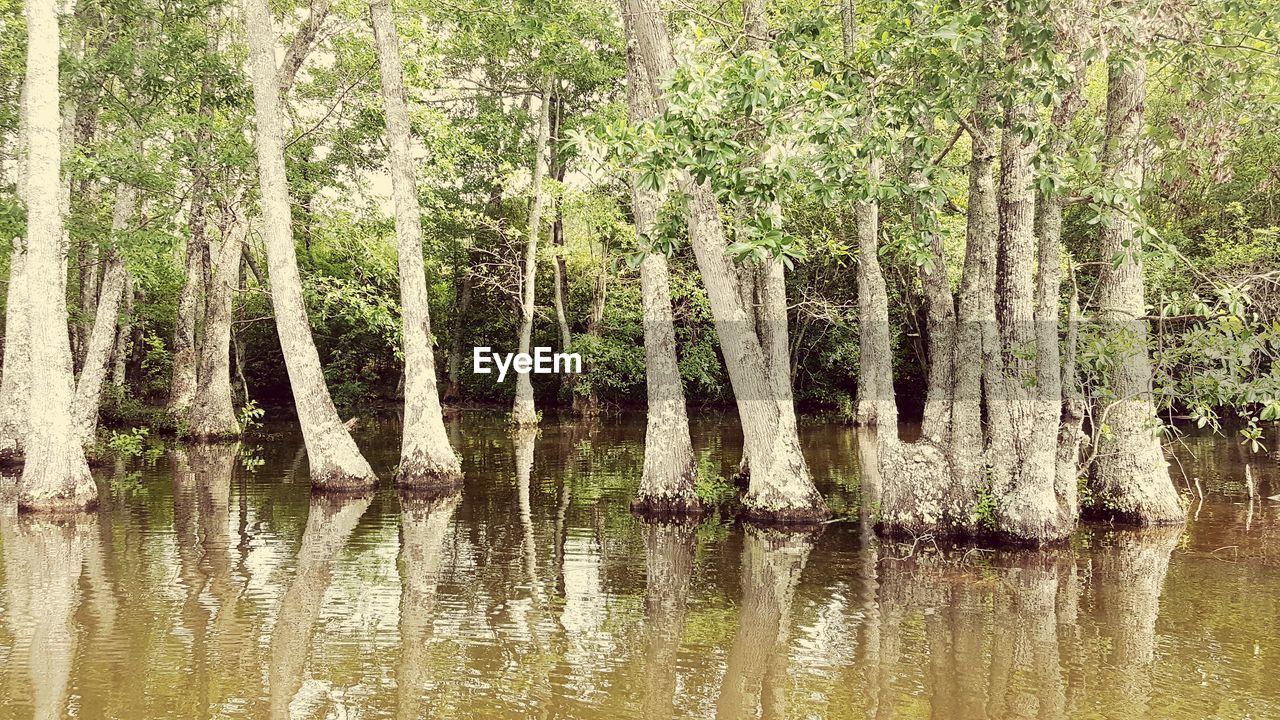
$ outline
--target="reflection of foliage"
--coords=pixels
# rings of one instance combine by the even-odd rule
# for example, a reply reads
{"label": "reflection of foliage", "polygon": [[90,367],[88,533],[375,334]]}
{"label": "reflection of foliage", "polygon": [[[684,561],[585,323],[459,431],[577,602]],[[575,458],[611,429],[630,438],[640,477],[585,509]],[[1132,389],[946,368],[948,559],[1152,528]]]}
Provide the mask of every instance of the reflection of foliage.
{"label": "reflection of foliage", "polygon": [[113,494],[128,497],[134,497],[148,492],[146,486],[143,482],[142,474],[137,471],[133,471],[112,478],[109,485]]}
{"label": "reflection of foliage", "polygon": [[254,445],[241,444],[237,451],[237,455],[243,468],[251,473],[256,471],[266,462],[261,456],[262,447]]}

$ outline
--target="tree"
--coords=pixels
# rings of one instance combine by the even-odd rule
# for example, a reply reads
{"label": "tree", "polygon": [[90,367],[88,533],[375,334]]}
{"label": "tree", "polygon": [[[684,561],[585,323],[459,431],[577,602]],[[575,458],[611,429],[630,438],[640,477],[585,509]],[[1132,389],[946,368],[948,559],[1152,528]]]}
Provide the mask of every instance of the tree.
{"label": "tree", "polygon": [[[675,334],[666,255],[652,246],[660,198],[640,185],[637,171],[630,172],[633,213],[638,243],[644,248],[640,265],[644,326],[645,364],[647,405],[644,466],[640,486],[631,509],[642,514],[663,515],[700,514],[704,508],[695,491],[696,469],[690,436],[682,381],[677,363]],[[645,70],[637,54],[633,32],[627,32],[627,81],[630,121],[638,124],[651,120],[656,113],[651,84],[643,74]],[[632,22],[623,0],[623,23]]]}
{"label": "tree", "polygon": [[1147,81],[1146,62],[1138,48],[1120,48],[1113,50],[1107,61],[1106,131],[1102,160],[1105,181],[1123,197],[1121,207],[1114,208],[1100,227],[1100,251],[1104,263],[1099,280],[1099,320],[1106,336],[1113,339],[1116,354],[1110,379],[1109,396],[1101,401],[1094,421],[1102,426],[1090,481],[1096,511],[1115,519],[1142,525],[1167,525],[1185,523],[1185,514],[1171,480],[1159,441],[1159,425],[1151,392],[1152,374],[1149,356],[1141,240],[1136,233],[1144,168],[1143,131]]}
{"label": "tree", "polygon": [[[536,128],[527,233],[522,265],[520,307],[520,322],[518,352],[526,354],[531,353],[531,343],[536,303],[535,290],[537,249],[545,200],[544,177],[546,173],[546,151],[550,130],[550,104],[547,92],[536,95],[539,117]],[[532,383],[528,372],[518,372],[516,392],[512,413],[512,422],[518,426],[533,426],[539,422],[534,403]]]}
{"label": "tree", "polygon": [[[398,246],[405,363],[405,405],[401,456],[395,482],[402,487],[454,487],[461,480],[461,467],[447,436],[438,392],[422,251],[420,211],[410,146],[410,123],[406,105],[400,54],[389,0],[370,0],[369,4],[380,66],[395,208],[395,221]],[[525,353],[528,338],[522,331]],[[528,276],[530,289],[533,277]]]}
{"label": "tree", "polygon": [[[19,485],[19,508],[38,511],[77,511],[96,504],[97,494],[73,420],[74,383],[65,292],[50,292],[45,300],[28,304],[31,379],[28,406],[29,429],[25,441],[25,463]],[[62,288],[64,279],[62,184],[60,178],[61,157],[58,67],[59,41],[57,10],[52,0],[32,0],[26,4],[28,49],[25,96],[27,121],[27,176],[24,186],[28,215],[24,269],[28,288]]]}
{"label": "tree", "polygon": [[[707,292],[744,432],[744,453],[751,469],[748,490],[743,502],[747,516],[776,521],[808,522],[825,517],[828,512],[814,485],[799,444],[794,409],[788,398],[780,398],[768,371],[762,340],[743,302],[737,270],[727,252],[728,245],[715,196],[707,183],[698,183],[686,169],[677,171],[677,182],[686,200],[690,242]],[[627,26],[634,35],[660,112],[667,108],[661,84],[672,76],[675,61],[663,13],[652,0],[631,0],[627,7],[634,21]]]}
{"label": "tree", "polygon": [[277,70],[274,57],[274,24],[265,0],[245,0],[245,24],[249,39],[249,62],[257,124],[257,149],[263,220],[263,234],[266,246],[276,326],[306,446],[313,485],[319,489],[354,490],[376,486],[377,479],[341,421],[327,389],[305,310],[292,233],[292,222],[284,159],[284,145]]}

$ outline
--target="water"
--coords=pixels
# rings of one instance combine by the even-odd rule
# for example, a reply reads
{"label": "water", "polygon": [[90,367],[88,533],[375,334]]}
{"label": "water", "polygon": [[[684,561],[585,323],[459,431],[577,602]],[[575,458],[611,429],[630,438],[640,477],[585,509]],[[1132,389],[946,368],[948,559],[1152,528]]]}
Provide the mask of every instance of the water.
{"label": "water", "polygon": [[[1146,718],[1280,718],[1280,502],[1248,498],[1241,453],[1230,439],[1195,436],[1178,452],[1188,476],[1200,478],[1185,530],[1137,532],[1086,526],[1067,548],[1044,552],[959,550],[880,543],[857,522],[858,440],[850,429],[830,424],[803,427],[806,452],[822,490],[849,520],[829,524],[820,534],[782,535],[713,519],[696,528],[644,526],[627,512],[642,461],[643,421],[636,418],[575,425],[547,422],[537,439],[513,438],[496,417],[476,414],[451,426],[465,459],[466,483],[460,501],[400,501],[392,491],[345,501],[310,497],[299,436],[281,427],[236,446],[175,451],[104,474],[102,509],[62,523],[16,516],[10,501],[0,516],[5,591],[0,599],[0,718],[527,718]],[[693,429],[704,466],[730,473],[740,441],[711,415]],[[398,453],[398,427],[376,421],[362,426],[357,437],[384,478]],[[1277,462],[1256,460],[1252,472],[1263,498],[1280,492]]]}

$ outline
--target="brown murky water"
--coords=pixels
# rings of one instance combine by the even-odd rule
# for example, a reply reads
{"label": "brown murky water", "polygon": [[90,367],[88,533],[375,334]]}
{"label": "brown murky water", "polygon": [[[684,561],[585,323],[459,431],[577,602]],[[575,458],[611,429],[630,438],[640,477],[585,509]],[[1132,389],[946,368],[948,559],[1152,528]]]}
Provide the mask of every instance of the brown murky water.
{"label": "brown murky water", "polygon": [[[845,426],[806,426],[807,455],[832,506],[851,517],[814,535],[783,535],[711,520],[696,528],[641,525],[626,510],[641,467],[643,422],[635,418],[584,425],[547,423],[539,437],[513,438],[494,416],[466,415],[452,430],[465,458],[466,484],[460,500],[401,502],[389,489],[362,500],[311,499],[298,436],[284,431],[232,446],[172,451],[107,474],[100,512],[58,524],[0,512],[4,592],[0,599],[0,718],[669,718],[1171,718],[1280,718],[1280,502],[1248,497],[1242,455],[1232,440],[1196,437],[1179,453],[1189,475],[1201,478],[1185,530],[1133,532],[1086,526],[1069,547],[1051,551],[952,551],[879,543],[857,521],[857,437]],[[706,417],[694,435],[706,468],[731,470],[737,440]],[[366,425],[359,439],[384,474],[397,457],[397,427]],[[1278,465],[1270,459],[1252,467],[1262,498],[1280,492]]]}

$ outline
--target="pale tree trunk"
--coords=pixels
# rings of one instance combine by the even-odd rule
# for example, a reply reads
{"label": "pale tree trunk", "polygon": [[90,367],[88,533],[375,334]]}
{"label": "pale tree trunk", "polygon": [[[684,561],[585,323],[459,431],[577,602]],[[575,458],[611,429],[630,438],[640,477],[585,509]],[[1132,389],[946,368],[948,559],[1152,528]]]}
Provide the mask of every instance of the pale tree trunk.
{"label": "pale tree trunk", "polygon": [[[100,279],[99,270],[99,247],[95,239],[89,238],[80,243],[76,267],[79,288],[78,297],[80,320],[74,338],[73,356],[78,363],[82,363],[83,355],[92,326],[92,318],[97,305]],[[93,142],[96,134],[98,114],[96,106],[98,99],[96,92],[85,93],[84,102],[85,112],[78,117],[74,143],[80,147],[89,147]],[[94,204],[95,181],[87,178],[80,181],[76,193],[83,203]]]}
{"label": "pale tree trunk", "polygon": [[1117,49],[1108,60],[1106,138],[1102,161],[1105,181],[1132,197],[1132,202],[1111,210],[1109,219],[1100,224],[1100,253],[1103,263],[1098,290],[1100,319],[1104,335],[1117,345],[1109,389],[1114,399],[1101,400],[1094,420],[1099,426],[1096,457],[1090,480],[1095,512],[1117,521],[1145,525],[1169,525],[1185,523],[1185,515],[1167,469],[1159,438],[1159,421],[1155,412],[1151,389],[1152,379],[1145,314],[1142,246],[1134,230],[1144,170],[1142,147],[1147,68],[1143,57],[1122,57]]}
{"label": "pale tree trunk", "polygon": [[[930,250],[930,266],[922,265],[919,269],[925,307],[928,356],[926,395],[922,423],[922,435],[933,442],[944,444],[949,443],[951,431],[951,399],[954,386],[954,373],[953,360],[956,319],[955,306],[947,273],[947,260],[940,234],[926,227],[925,209],[921,200],[913,199],[909,204],[913,224],[917,232],[925,233]],[[909,184],[923,186],[926,182],[922,171],[913,171],[908,180]],[[908,162],[929,162],[928,158],[916,157],[908,150]]]}
{"label": "pale tree trunk", "polygon": [[10,264],[9,284],[6,305],[3,364],[0,376],[0,458],[6,461],[21,460],[27,424],[26,406],[30,387],[30,364],[29,300],[25,277],[26,257],[25,242],[20,238],[14,238]]}
{"label": "pale tree trunk", "polygon": [[[777,521],[808,522],[823,518],[829,513],[812,480],[800,446],[792,407],[782,408],[768,373],[764,349],[752,318],[741,298],[737,270],[727,252],[727,241],[714,196],[708,186],[696,184],[686,171],[677,176],[682,190],[689,196],[688,215],[690,240],[708,296],[738,409],[744,436],[744,455],[752,463],[749,487],[743,501],[747,517]],[[627,8],[632,19],[627,28],[634,35],[658,108],[665,106],[660,83],[674,69],[674,58],[662,11],[653,0],[628,0]]]}
{"label": "pale tree trunk", "polygon": [[134,217],[137,203],[137,189],[126,183],[119,183],[112,222],[112,247],[108,249],[99,301],[93,327],[86,350],[84,366],[77,383],[73,413],[76,432],[86,447],[93,445],[97,425],[102,386],[106,377],[110,354],[115,344],[120,305],[126,282],[128,271],[120,251],[120,234],[127,230]]}
{"label": "pale tree trunk", "polygon": [[467,315],[470,307],[473,290],[473,277],[469,265],[456,270],[460,276],[457,285],[457,295],[450,348],[447,366],[447,383],[443,401],[452,401],[460,397],[461,389],[461,371],[463,356],[463,335],[465,331]]}
{"label": "pale tree trunk", "polygon": [[[206,212],[210,194],[208,171],[197,161],[192,168],[193,178],[188,223],[190,233],[187,241],[184,281],[180,290],[175,323],[173,365],[167,411],[175,417],[185,417],[196,397],[198,372],[197,325],[199,299],[205,294],[203,265],[208,246]],[[202,78],[201,91],[200,126],[196,134],[196,147],[207,148],[212,142],[212,112],[209,105],[213,79],[207,74]],[[212,40],[214,32],[211,28],[208,34]]]}
{"label": "pale tree trunk", "polygon": [[[743,594],[738,630],[726,661],[726,668],[716,707],[716,719],[727,720],[759,716],[767,695],[775,694],[765,677],[771,673],[777,681],[776,659],[788,656],[787,639],[789,634],[790,612],[799,579],[815,541],[814,535],[748,526],[745,531],[742,559],[742,582]],[[765,717],[787,717],[785,712],[771,712],[766,708]]]}
{"label": "pale tree trunk", "polygon": [[[546,169],[545,153],[550,129],[550,104],[545,94],[540,100],[539,118],[536,132],[530,206],[521,285],[521,310],[518,353],[529,353],[535,312],[535,288],[537,247],[545,195],[542,185]],[[538,423],[534,402],[530,373],[517,373],[517,388],[512,413],[512,424],[519,426],[532,426]]]}
{"label": "pale tree trunk", "polygon": [[[856,202],[855,214],[858,254],[857,278],[859,311],[859,367],[857,405],[855,419],[858,424],[883,428],[885,436],[896,435],[898,418],[892,368],[892,343],[890,335],[887,288],[879,259],[879,202]],[[881,164],[879,158],[869,160],[867,171],[869,182],[874,185],[880,181]]]}
{"label": "pale tree trunk", "polygon": [[39,720],[55,720],[68,716],[72,672],[76,655],[78,630],[75,615],[80,599],[84,536],[97,531],[97,523],[92,516],[52,518],[7,515],[0,519],[0,532],[3,542],[6,587],[9,601],[6,614],[12,638],[5,665],[14,674],[24,666],[29,675],[31,716]]}
{"label": "pale tree trunk", "polygon": [[292,232],[292,223],[284,156],[282,114],[276,65],[274,24],[266,0],[245,0],[245,23],[249,38],[249,65],[253,83],[257,133],[257,145],[263,225],[277,329],[307,450],[313,486],[321,489],[356,490],[376,487],[377,479],[339,417],[328,391],[310,329],[303,297]]}
{"label": "pale tree trunk", "polygon": [[437,385],[421,239],[421,220],[410,143],[410,125],[403,84],[403,74],[396,33],[389,0],[370,0],[369,4],[380,66],[395,206],[402,308],[405,364],[405,396],[402,447],[396,482],[398,486],[412,488],[453,488],[460,483],[462,471],[445,429]]}
{"label": "pale tree trunk", "polygon": [[283,96],[291,87],[325,19],[330,8],[331,0],[311,0],[309,16],[297,30],[283,58],[278,74],[280,92]]}
{"label": "pale tree trunk", "polygon": [[[996,153],[995,128],[1001,120],[997,95],[997,79],[990,70],[982,78],[970,123],[971,154],[968,170],[968,205],[966,223],[965,255],[957,300],[957,325],[953,358],[954,371],[951,416],[952,491],[956,500],[951,519],[963,532],[975,531],[974,508],[981,488],[988,485],[982,407],[983,385],[999,381],[999,374],[987,345],[995,346],[998,333],[995,317],[995,270],[999,224],[993,169]],[[994,36],[983,48],[983,58],[992,63],[1001,56],[998,49],[1003,36],[1003,22],[995,18],[988,26]],[[1000,427],[999,418],[988,418],[992,432],[996,433]]]}
{"label": "pale tree trunk", "polygon": [[[1046,542],[1065,538],[1075,526],[1075,517],[1060,516],[1056,492],[1057,416],[1061,398],[1043,398],[1046,407],[1039,407],[1043,388],[1037,389],[1037,360],[1059,352],[1056,332],[1039,348],[1035,320],[1035,269],[1037,249],[1034,233],[1035,201],[1031,164],[1036,147],[1023,136],[1026,128],[1037,118],[1036,109],[1025,98],[1015,98],[1006,108],[1001,148],[999,213],[1000,219],[996,286],[1003,402],[989,408],[991,415],[1002,414],[1009,431],[991,436],[991,493],[995,502],[996,531],[1023,540]],[[1019,43],[1012,40],[1007,60],[1010,67],[1019,67],[1023,52]],[[1047,429],[1040,416],[1051,409],[1055,422]]]}
{"label": "pale tree trunk", "polygon": [[213,266],[213,280],[208,289],[204,335],[200,350],[199,376],[203,379],[198,387],[190,413],[188,433],[193,440],[208,441],[237,437],[242,431],[235,413],[230,376],[230,354],[231,328],[234,294],[239,285],[241,260],[248,227],[246,220],[237,208],[228,206],[223,209],[220,224],[220,237]]}
{"label": "pale tree trunk", "polygon": [[[1078,484],[1080,447],[1083,436],[1084,398],[1075,370],[1076,328],[1078,301],[1073,287],[1068,309],[1068,328],[1062,352],[1037,354],[1037,388],[1041,393],[1040,432],[1057,436],[1055,484],[1059,513],[1074,518],[1079,516]],[[1036,300],[1037,347],[1057,346],[1060,327],[1059,308],[1062,292],[1062,229],[1065,198],[1061,191],[1048,194],[1038,194],[1036,201],[1036,235],[1039,243]],[[1071,29],[1060,35],[1059,42],[1065,46],[1072,78],[1051,116],[1052,135],[1049,145],[1049,171],[1056,171],[1061,158],[1067,155],[1071,122],[1083,104],[1087,68],[1082,56],[1081,42],[1085,39],[1072,22],[1064,24]]]}
{"label": "pale tree trunk", "polygon": [[414,720],[430,715],[421,707],[428,685],[443,678],[431,678],[432,658],[430,643],[433,632],[438,583],[442,573],[446,540],[450,522],[460,501],[460,495],[454,494],[444,498],[429,499],[401,497],[400,554],[399,562],[401,589],[399,620],[401,655],[396,671],[397,717],[403,720]]}
{"label": "pale tree trunk", "polygon": [[[12,242],[8,291],[6,297],[3,364],[0,370],[0,461],[17,463],[22,461],[25,436],[28,426],[27,405],[30,389],[30,364],[29,293],[26,280],[26,244],[24,238],[15,237]],[[26,119],[26,83],[20,89],[17,138],[15,149],[15,190],[20,202],[26,203],[25,187],[28,171],[26,154],[28,131]]]}
{"label": "pale tree trunk", "polygon": [[337,497],[325,495],[313,495],[309,507],[309,513],[297,557],[295,576],[281,599],[278,617],[270,641],[269,688],[270,718],[290,719],[289,704],[303,684],[303,672],[307,664],[314,627],[319,614],[324,596],[331,582],[333,563],[371,502],[372,497]]}
{"label": "pale tree trunk", "polygon": [[110,382],[120,389],[126,384],[127,368],[133,324],[135,292],[132,274],[126,273],[118,328],[113,344]]}
{"label": "pale tree trunk", "polygon": [[[661,252],[650,250],[640,263],[645,350],[647,407],[644,467],[636,499],[632,504],[633,511],[646,515],[697,514],[705,509],[695,490],[696,466],[692,448],[682,381],[678,365],[667,260]],[[645,122],[655,116],[655,106],[650,85],[639,57],[633,33],[627,32],[627,83],[630,118],[633,123]],[[654,230],[660,198],[640,186],[634,170],[629,177],[635,225],[639,242],[643,245]],[[622,1],[624,24],[632,22]]]}
{"label": "pale tree trunk", "polygon": [[32,373],[28,407],[29,429],[26,439],[25,464],[19,486],[19,507],[26,510],[63,511],[84,509],[96,503],[98,494],[73,423],[72,408],[75,392],[69,339],[63,261],[65,254],[62,199],[64,194],[60,177],[61,160],[58,68],[59,36],[55,4],[49,0],[33,0],[26,5],[28,45],[26,82],[28,175],[24,190],[28,200],[26,273],[28,288],[55,288],[40,302],[29,303],[30,367],[41,371]]}
{"label": "pale tree trunk", "polygon": [[688,523],[648,522],[644,527],[646,558],[645,621],[646,642],[645,651],[646,681],[640,715],[647,720],[668,720],[674,716],[674,704],[678,688],[677,657],[688,612],[687,602],[693,573],[697,542],[696,526]]}

